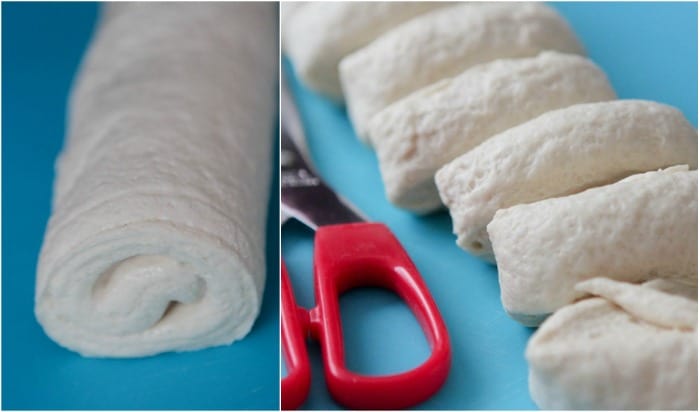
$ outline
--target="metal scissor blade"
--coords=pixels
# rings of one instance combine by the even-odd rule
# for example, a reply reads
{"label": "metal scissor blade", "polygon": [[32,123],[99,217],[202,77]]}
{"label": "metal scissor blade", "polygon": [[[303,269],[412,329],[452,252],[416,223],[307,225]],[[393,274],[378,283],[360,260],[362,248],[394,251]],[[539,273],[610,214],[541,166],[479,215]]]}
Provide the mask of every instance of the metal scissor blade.
{"label": "metal scissor blade", "polygon": [[283,212],[295,218],[315,230],[320,226],[343,223],[359,222],[367,220],[345,202],[329,187],[316,174],[305,159],[296,143],[305,141],[302,124],[283,73],[282,77],[281,110],[281,154],[280,158],[281,170],[281,200]]}
{"label": "metal scissor blade", "polygon": [[281,77],[281,127],[292,141],[297,150],[312,169],[315,167],[311,164],[311,158],[308,149],[301,119],[291,92],[288,87],[284,70],[282,70]]}

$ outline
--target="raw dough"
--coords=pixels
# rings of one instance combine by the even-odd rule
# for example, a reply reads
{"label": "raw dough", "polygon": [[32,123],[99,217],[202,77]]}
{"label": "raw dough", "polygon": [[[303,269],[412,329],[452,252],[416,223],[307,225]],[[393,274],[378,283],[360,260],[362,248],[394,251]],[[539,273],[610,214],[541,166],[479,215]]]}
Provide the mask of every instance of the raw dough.
{"label": "raw dough", "polygon": [[[303,8],[308,2],[302,1],[296,1],[292,2],[288,1],[281,1],[279,4],[279,11],[280,27],[285,28],[295,13]],[[286,54],[285,41],[285,36],[281,36],[281,44],[282,52]]]}
{"label": "raw dough", "polygon": [[271,174],[279,60],[276,3],[151,3],[127,2],[110,4],[87,56],[72,97],[69,135],[58,162],[53,207],[38,265],[35,304],[36,316],[48,335],[61,345],[87,356],[123,357],[152,355],[159,352],[190,350],[230,343],[245,336],[259,313],[265,279],[265,221]]}
{"label": "raw dough", "polygon": [[282,39],[284,50],[294,65],[297,74],[309,87],[337,100],[342,100],[342,91],[338,71],[338,65],[341,59],[348,54],[367,44],[386,31],[416,16],[439,7],[443,7],[446,3],[436,2],[355,2],[340,1],[336,2],[307,2],[298,8],[290,15],[285,14],[282,29]]}
{"label": "raw dough", "polygon": [[685,165],[664,170],[634,175],[613,184],[590,189],[573,195],[549,199],[499,210],[487,227],[498,266],[502,303],[508,313],[517,320],[528,325],[537,325],[549,314],[583,296],[574,287],[579,281],[603,275],[621,281],[638,282],[655,278],[670,278],[697,285],[698,255],[698,171],[688,171]]}
{"label": "raw dough", "polygon": [[604,73],[592,62],[584,57],[553,52],[544,52],[536,57],[498,60],[471,68],[453,79],[446,79],[416,92],[386,108],[373,119],[370,133],[376,148],[386,192],[388,199],[397,206],[421,213],[435,210],[442,205],[433,177],[439,168],[497,134],[551,110],[586,102],[594,102],[614,99],[615,95]]}
{"label": "raw dough", "polygon": [[597,296],[566,306],[547,319],[531,339],[527,348],[526,357],[530,367],[529,385],[533,400],[542,409],[568,409],[637,410],[644,409],[697,410],[697,327],[698,321],[697,288],[660,279],[640,285],[618,282],[604,278],[596,278],[577,284],[577,290]]}
{"label": "raw dough", "polygon": [[346,57],[340,62],[340,74],[349,114],[357,135],[365,141],[369,136],[370,122],[373,116],[389,105],[412,92],[442,79],[455,76],[472,66],[501,58],[533,56],[544,50],[553,50],[568,53],[583,53],[582,48],[567,24],[554,10],[543,4],[531,3],[514,3],[482,2],[455,5],[449,8],[437,10],[409,21],[380,37],[369,45]]}
{"label": "raw dough", "polygon": [[578,192],[588,188],[613,182],[629,175],[679,164],[688,164],[693,170],[697,168],[698,135],[695,129],[677,109],[655,102],[635,100],[621,100],[577,105],[549,112],[495,136],[441,168],[436,175],[436,183],[443,203],[449,208],[458,244],[471,253],[493,261],[493,252],[485,228],[498,209]]}

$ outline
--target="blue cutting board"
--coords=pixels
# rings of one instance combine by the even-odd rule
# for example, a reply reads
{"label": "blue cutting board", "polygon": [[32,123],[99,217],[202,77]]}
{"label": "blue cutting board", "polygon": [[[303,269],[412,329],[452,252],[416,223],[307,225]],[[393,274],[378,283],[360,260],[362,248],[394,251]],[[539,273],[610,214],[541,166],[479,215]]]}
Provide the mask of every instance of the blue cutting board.
{"label": "blue cutting board", "polygon": [[[501,308],[496,268],[474,258],[456,246],[447,211],[419,218],[386,202],[374,152],[357,140],[343,108],[306,89],[292,77],[291,86],[299,105],[312,157],[320,173],[332,187],[356,205],[372,219],[384,222],[394,231],[422,273],[444,317],[450,332],[453,351],[452,369],[445,385],[433,398],[418,407],[423,409],[530,409],[536,407],[529,396],[526,364],[523,354],[527,340],[533,331],[509,319]],[[691,122],[697,126],[697,5],[693,3],[564,3],[553,5],[570,23],[592,58],[604,69],[621,98],[640,98],[661,101],[680,108]],[[428,357],[429,348],[408,308],[392,293],[375,290],[349,292],[340,299],[348,366],[355,371],[368,374],[396,373],[417,366]],[[288,222],[282,229],[282,250],[300,305],[313,306],[312,264],[313,233],[296,222]],[[318,344],[309,344],[312,363],[312,388],[304,409],[337,409],[325,388]],[[285,68],[290,74],[293,68],[287,64]]]}
{"label": "blue cutting board", "polygon": [[269,270],[261,314],[247,338],[232,345],[189,353],[171,353],[143,359],[124,360],[86,359],[57,345],[46,336],[34,318],[33,307],[36,262],[48,218],[54,176],[53,165],[64,138],[66,105],[70,85],[93,29],[98,10],[96,3],[2,3],[2,184],[3,203],[2,212],[2,409],[277,409],[279,404],[279,371],[278,182],[272,182],[271,203],[269,209],[267,262]]}

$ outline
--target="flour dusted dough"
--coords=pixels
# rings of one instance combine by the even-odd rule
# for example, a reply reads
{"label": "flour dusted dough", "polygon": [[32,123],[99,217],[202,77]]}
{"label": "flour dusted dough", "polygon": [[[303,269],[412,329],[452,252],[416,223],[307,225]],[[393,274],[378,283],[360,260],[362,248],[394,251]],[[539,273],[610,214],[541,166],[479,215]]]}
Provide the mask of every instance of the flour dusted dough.
{"label": "flour dusted dough", "polygon": [[338,64],[344,56],[367,44],[386,31],[416,16],[439,7],[443,7],[446,3],[436,2],[340,2],[307,2],[298,8],[282,22],[282,39],[285,52],[291,60],[299,77],[310,87],[337,100],[342,100],[342,91],[338,71]]}
{"label": "flour dusted dough", "polygon": [[58,163],[53,208],[39,260],[36,291],[36,316],[48,335],[58,343],[84,355],[121,357],[149,355],[164,351],[182,351],[229,343],[247,334],[259,312],[265,279],[264,232],[269,186],[278,71],[277,5],[256,3],[133,3],[110,4],[87,57],[72,97],[69,135]]}
{"label": "flour dusted dough", "polygon": [[502,59],[474,67],[451,79],[446,79],[412,94],[388,107],[375,117],[370,131],[377,153],[388,199],[397,206],[417,212],[429,212],[442,206],[434,178],[435,172],[441,167],[494,135],[549,111],[579,103],[609,100],[616,97],[605,75],[592,61],[579,56],[545,51],[536,57],[517,59]]}
{"label": "flour dusted dough", "polygon": [[670,278],[697,285],[698,237],[698,173],[681,166],[659,171],[634,175],[613,184],[590,189],[574,195],[549,199],[499,210],[487,227],[498,266],[502,303],[508,313],[517,320],[527,325],[537,325],[549,314],[583,296],[574,287],[579,281],[598,276],[606,276],[621,281],[638,282],[654,278]]}
{"label": "flour dusted dough", "polygon": [[567,24],[554,10],[542,4],[485,2],[461,4],[449,8],[437,10],[409,21],[382,36],[369,45],[344,58],[340,65],[340,74],[349,114],[356,132],[362,140],[373,139],[369,134],[370,122],[373,116],[389,105],[412,92],[442,79],[454,76],[475,65],[501,58],[533,56],[544,50],[554,50],[567,53],[583,53],[582,48]]}
{"label": "flour dusted dough", "polygon": [[604,278],[594,278],[576,285],[579,291],[597,296],[564,307],[547,319],[533,336],[528,344],[526,355],[530,368],[529,384],[532,398],[539,407],[545,409],[570,409],[635,410],[646,409],[697,410],[697,327],[698,321],[697,288],[679,283],[659,279],[640,285],[618,282]]}
{"label": "flour dusted dough", "polygon": [[498,134],[441,168],[435,178],[442,202],[449,208],[458,245],[474,254],[493,261],[493,252],[485,229],[497,210],[515,205],[578,192],[588,188],[616,181],[628,175],[680,164],[688,164],[692,169],[697,169],[697,132],[677,109],[656,102],[633,100],[616,101],[575,105],[546,113],[532,120]]}

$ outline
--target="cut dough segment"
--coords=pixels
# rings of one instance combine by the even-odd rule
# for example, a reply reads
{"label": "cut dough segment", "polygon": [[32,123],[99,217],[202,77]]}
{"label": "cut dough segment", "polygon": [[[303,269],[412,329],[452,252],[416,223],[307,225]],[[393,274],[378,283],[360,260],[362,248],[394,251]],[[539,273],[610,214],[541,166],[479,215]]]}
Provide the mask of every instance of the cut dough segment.
{"label": "cut dough segment", "polygon": [[545,52],[536,57],[517,59],[502,59],[471,68],[455,78],[444,80],[418,91],[386,108],[373,119],[371,133],[377,153],[387,196],[393,204],[417,212],[429,212],[442,206],[433,176],[439,168],[496,134],[529,120],[548,111],[580,103],[593,102],[615,99],[615,95],[604,73],[592,62],[584,57],[553,52]]}
{"label": "cut dough segment", "polygon": [[285,53],[289,56],[299,77],[311,88],[338,100],[342,100],[342,92],[338,71],[339,62],[343,57],[367,44],[386,31],[418,15],[443,6],[447,3],[434,2],[340,2],[308,2],[289,13],[289,8],[285,9],[282,31],[282,41]]}
{"label": "cut dough segment", "polygon": [[440,169],[435,178],[442,202],[449,208],[452,217],[454,233],[458,235],[457,244],[477,256],[493,261],[493,252],[485,229],[497,210],[515,205],[578,192],[591,187],[613,182],[629,175],[679,164],[688,164],[692,169],[697,169],[697,131],[676,108],[654,102],[634,100],[622,100],[576,105],[546,113],[532,120],[498,134]]}
{"label": "cut dough segment", "polygon": [[[287,1],[279,2],[279,13],[280,27],[285,28],[295,13],[304,8],[304,6],[309,2],[301,1],[297,1],[293,2]],[[286,53],[285,40],[285,35],[280,37],[282,52]]]}
{"label": "cut dough segment", "polygon": [[[580,288],[601,297],[589,298],[562,308],[545,321],[528,343],[526,357],[530,367],[529,385],[532,398],[539,407],[545,409],[574,409],[635,410],[646,409],[697,410],[697,302],[685,297],[698,289],[689,286],[687,293],[671,294],[647,286],[618,282],[603,278],[596,278],[580,284]],[[679,323],[678,311],[689,316]]]}
{"label": "cut dough segment", "polygon": [[442,79],[455,76],[472,66],[501,58],[533,56],[544,50],[553,50],[568,53],[583,53],[583,49],[566,23],[554,10],[542,4],[532,3],[485,3],[460,4],[446,9],[437,10],[409,21],[382,36],[369,45],[346,57],[340,62],[340,74],[349,114],[357,134],[363,141],[368,139],[371,119],[384,108],[412,92]]}
{"label": "cut dough segment", "polygon": [[686,165],[659,171],[634,175],[610,185],[590,189],[574,195],[549,199],[499,210],[487,227],[498,265],[502,304],[508,313],[517,320],[527,325],[537,325],[550,313],[582,296],[574,287],[580,281],[604,274],[618,280],[638,282],[654,278],[670,278],[697,285],[697,272],[698,246],[697,171],[688,171]]}

